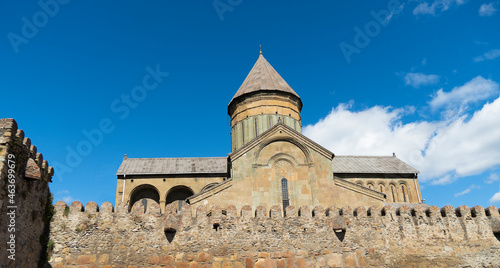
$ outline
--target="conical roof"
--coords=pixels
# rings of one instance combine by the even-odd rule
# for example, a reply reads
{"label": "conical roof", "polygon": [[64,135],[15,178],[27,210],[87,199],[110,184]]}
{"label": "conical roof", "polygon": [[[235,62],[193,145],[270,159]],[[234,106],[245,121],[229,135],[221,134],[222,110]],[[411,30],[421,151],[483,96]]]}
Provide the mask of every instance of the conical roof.
{"label": "conical roof", "polygon": [[280,91],[292,94],[293,95],[300,99],[298,95],[285,81],[278,73],[269,63],[260,52],[258,59],[242,84],[234,96],[230,103],[237,98],[243,95],[259,91]]}

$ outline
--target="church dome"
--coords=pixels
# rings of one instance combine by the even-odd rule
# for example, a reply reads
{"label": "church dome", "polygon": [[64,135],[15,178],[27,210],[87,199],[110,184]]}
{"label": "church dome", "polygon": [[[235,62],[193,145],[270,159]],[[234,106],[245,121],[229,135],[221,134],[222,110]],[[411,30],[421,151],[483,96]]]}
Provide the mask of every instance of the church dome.
{"label": "church dome", "polygon": [[262,133],[280,122],[301,133],[301,116],[302,102],[299,96],[278,73],[263,56],[260,51],[258,59],[242,84],[228,105],[228,113],[231,118],[231,137],[232,151],[236,150],[255,138]]}
{"label": "church dome", "polygon": [[294,96],[299,99],[301,109],[302,104],[299,96],[288,84],[270,64],[263,55],[260,51],[258,59],[242,84],[230,102],[229,107],[241,97],[248,94],[265,91],[276,91],[286,93]]}

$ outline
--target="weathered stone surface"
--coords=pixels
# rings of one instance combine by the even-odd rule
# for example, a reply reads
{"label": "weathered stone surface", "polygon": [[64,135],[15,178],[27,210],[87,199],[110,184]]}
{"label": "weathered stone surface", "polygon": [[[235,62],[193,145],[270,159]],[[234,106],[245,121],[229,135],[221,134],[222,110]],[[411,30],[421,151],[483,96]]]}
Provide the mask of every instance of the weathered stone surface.
{"label": "weathered stone surface", "polygon": [[[0,267],[37,267],[41,255],[45,257],[46,246],[48,242],[48,232],[44,232],[50,223],[51,206],[45,206],[50,202],[49,183],[53,174],[53,170],[43,158],[42,154],[37,154],[35,145],[31,145],[30,139],[25,137],[24,132],[18,129],[15,119],[0,119],[0,227],[0,240],[2,244],[0,252]],[[15,235],[15,262],[7,257],[13,254],[7,251],[7,247],[14,244],[7,244],[11,239],[11,235]],[[15,231],[10,232],[11,220],[15,220]],[[14,195],[9,196],[9,190],[15,191]],[[7,208],[15,205],[17,209]]]}

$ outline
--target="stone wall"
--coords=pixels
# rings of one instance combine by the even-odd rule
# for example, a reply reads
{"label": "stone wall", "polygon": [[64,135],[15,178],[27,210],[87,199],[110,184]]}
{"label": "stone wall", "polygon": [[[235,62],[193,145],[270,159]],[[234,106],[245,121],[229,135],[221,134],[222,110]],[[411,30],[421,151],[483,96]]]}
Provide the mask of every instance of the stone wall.
{"label": "stone wall", "polygon": [[33,267],[42,266],[46,256],[46,249],[48,241],[49,225],[52,214],[52,201],[48,184],[54,171],[43,158],[42,154],[37,152],[37,148],[31,144],[30,139],[24,137],[23,131],[17,128],[17,123],[12,119],[0,119],[0,250],[0,267]]}
{"label": "stone wall", "polygon": [[105,202],[100,209],[95,202],[89,202],[85,207],[77,200],[69,207],[61,201],[55,205],[56,214],[51,227],[51,238],[56,242],[50,262],[55,268],[68,267],[133,267],[190,267],[194,268],[265,267],[275,268],[290,267],[491,267],[500,267],[500,218],[498,209],[492,206],[485,209],[479,206],[469,209],[466,205],[455,209],[450,206],[440,208],[433,206],[426,209],[420,204],[411,209],[405,205],[396,209],[392,206],[364,208],[327,208],[317,207],[312,211],[307,207],[302,207],[298,210],[289,206],[284,217],[279,206],[269,208],[259,207],[254,211],[248,206],[243,207],[239,213],[233,205],[223,209],[219,206],[193,208],[187,205],[178,212],[168,204],[166,214],[160,213],[157,203],[149,208],[150,213],[145,213],[141,203],[137,203],[129,214],[126,208],[118,207],[114,210],[111,203]]}

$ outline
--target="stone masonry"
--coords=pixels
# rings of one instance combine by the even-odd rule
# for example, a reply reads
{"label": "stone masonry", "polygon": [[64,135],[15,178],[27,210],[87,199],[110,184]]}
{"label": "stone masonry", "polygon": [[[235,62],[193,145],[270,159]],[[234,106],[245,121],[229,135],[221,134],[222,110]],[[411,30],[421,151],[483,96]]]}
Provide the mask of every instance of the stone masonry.
{"label": "stone masonry", "polygon": [[233,205],[223,208],[216,205],[211,207],[199,206],[195,211],[187,204],[179,211],[169,204],[165,214],[161,214],[157,204],[153,204],[146,213],[141,203],[137,203],[129,214],[126,207],[117,207],[115,211],[110,203],[104,202],[100,209],[95,202],[89,202],[85,207],[77,200],[69,206],[60,200],[55,207],[56,213],[51,228],[51,238],[56,242],[50,262],[55,268],[68,267],[210,267],[267,267],[271,268],[298,267],[500,267],[500,243],[498,236],[500,229],[500,218],[498,209],[492,206],[484,209],[480,206],[473,207],[461,206],[455,209],[449,205],[442,208],[432,206],[426,209],[420,204],[411,209],[404,205],[395,210],[393,206],[350,209],[350,207],[334,208],[317,207],[312,211],[306,206],[297,209],[288,206],[284,217],[279,206],[269,208],[259,207],[254,211],[246,205],[239,213]]}
{"label": "stone masonry", "polygon": [[[24,138],[24,132],[17,128],[17,123],[12,119],[0,119],[0,244],[0,267],[36,267],[43,264],[46,258],[50,219],[52,215],[52,200],[49,190],[49,183],[53,174],[53,168],[48,166],[48,162],[44,160],[42,154],[37,152],[37,148],[31,144],[30,138]],[[15,243],[7,243],[13,241]]]}

